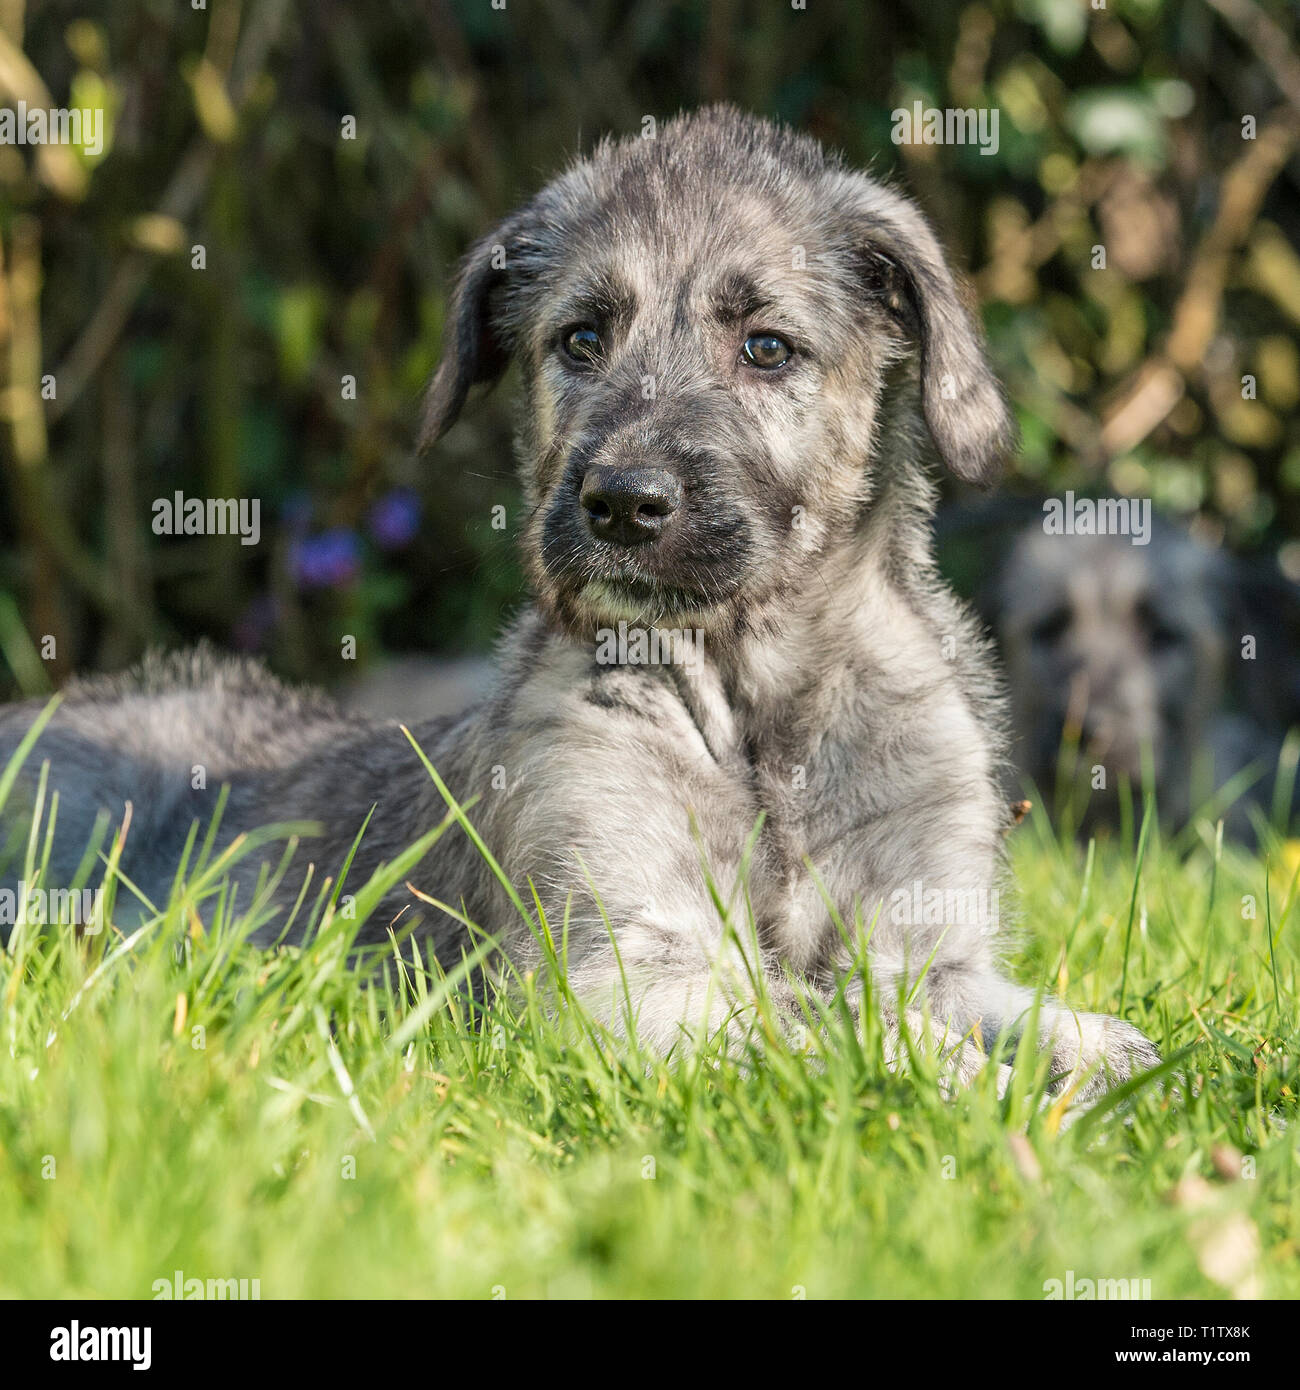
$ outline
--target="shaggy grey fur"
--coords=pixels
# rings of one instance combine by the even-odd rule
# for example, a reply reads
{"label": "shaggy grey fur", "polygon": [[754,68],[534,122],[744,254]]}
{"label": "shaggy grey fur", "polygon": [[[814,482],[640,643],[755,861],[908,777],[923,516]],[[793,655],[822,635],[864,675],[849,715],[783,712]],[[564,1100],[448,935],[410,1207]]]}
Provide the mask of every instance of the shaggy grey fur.
{"label": "shaggy grey fur", "polygon": [[[518,361],[525,390],[519,453],[528,506],[520,537],[536,600],[503,641],[496,695],[466,716],[413,731],[458,798],[480,797],[472,815],[485,842],[526,896],[530,879],[558,932],[567,910],[570,983],[594,1011],[620,1026],[625,971],[641,1039],[669,1048],[687,1027],[742,1026],[750,989],[700,870],[701,858],[735,903],[747,836],[765,815],[744,883],[777,997],[788,998],[784,970],[828,987],[847,959],[817,881],[849,922],[860,904],[881,1000],[923,972],[931,1013],[951,1040],[1015,1030],[1034,997],[1000,973],[997,891],[1003,887],[1002,706],[985,644],[972,618],[938,581],[931,556],[929,450],[964,479],[989,482],[1015,439],[1012,419],[934,233],[911,201],[827,155],[815,141],[722,107],[673,120],[653,138],[602,143],[470,250],[455,288],[443,360],[429,391],[423,437],[430,444],[452,425],[470,390]],[[353,872],[355,884],[444,815],[444,804],[398,729],[343,715],[241,663],[199,657],[152,663],[138,676],[75,688],[39,744],[63,797],[58,859],[73,863],[98,808],[135,804],[126,869],[162,893],[189,824],[229,782],[228,832],[291,819],[321,823],[315,861],[337,867],[372,803],[377,811]],[[459,831],[444,836],[413,878],[496,935],[523,965],[536,956],[534,942],[474,848]],[[1039,1022],[1062,1074],[1097,1066],[1089,1091],[1156,1059],[1133,1026],[1047,1001]],[[624,545],[596,535],[583,481],[636,469],[668,477],[679,505],[650,544]],[[622,620],[631,629],[700,629],[698,660],[602,664],[597,640]],[[435,948],[458,952],[464,929],[396,889],[365,929],[376,940],[402,908],[422,910]],[[787,365],[767,372],[742,361],[741,346],[753,334],[780,334],[795,350]],[[576,324],[600,334],[598,359],[575,363],[562,346]],[[906,921],[936,893],[966,920]],[[33,715],[30,705],[4,715],[9,747]],[[195,763],[205,764],[209,791],[188,790]],[[962,1073],[980,1065],[976,1046],[958,1048]]]}

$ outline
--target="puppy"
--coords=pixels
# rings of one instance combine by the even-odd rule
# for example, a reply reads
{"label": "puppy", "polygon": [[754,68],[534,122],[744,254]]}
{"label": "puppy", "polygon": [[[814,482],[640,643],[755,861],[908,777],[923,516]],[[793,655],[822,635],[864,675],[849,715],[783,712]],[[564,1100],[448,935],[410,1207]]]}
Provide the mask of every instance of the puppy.
{"label": "puppy", "polygon": [[[1252,815],[1270,809],[1283,732],[1295,714],[1287,692],[1295,677],[1294,645],[1288,627],[1298,608],[1291,586],[1200,542],[1171,523],[1156,521],[1143,545],[1119,534],[1050,535],[1039,522],[1025,527],[1014,539],[1005,564],[985,601],[1006,665],[1011,700],[1014,760],[1044,794],[1078,792],[1080,830],[1086,833],[1116,820],[1124,782],[1138,795],[1151,782],[1163,820],[1179,827],[1205,805],[1226,817],[1226,831],[1239,839],[1252,838]],[[1223,806],[1209,796],[1236,778],[1238,795]],[[1078,746],[1077,761],[1068,757],[1069,745]]]}
{"label": "puppy", "polygon": [[[378,941],[401,911],[421,910],[432,947],[453,959],[468,940],[459,913],[491,932],[521,966],[539,959],[533,893],[565,954],[570,987],[597,1016],[665,1050],[687,1033],[749,1027],[754,956],[779,1006],[798,1017],[797,983],[830,993],[854,956],[826,905],[869,929],[871,972],[880,1001],[925,1000],[963,1075],[979,1064],[974,1042],[1023,1029],[1035,996],[1002,974],[1003,706],[987,647],[973,618],[939,582],[930,545],[931,456],[964,480],[989,484],[1016,438],[1012,418],[935,235],[914,204],[791,131],[722,107],[675,119],[653,137],[602,143],[471,248],[453,290],[443,358],[428,394],[423,439],[430,446],[452,425],[470,392],[517,362],[524,391],[518,445],[527,505],[518,531],[535,601],[503,641],[494,696],[462,717],[419,724],[412,732],[455,799],[477,798],[472,823],[518,897],[464,833],[444,833],[410,877],[445,913],[395,887],[362,930]],[[317,823],[313,861],[336,871],[373,807],[348,883],[358,883],[444,818],[445,800],[397,728],[342,714],[317,697],[287,692],[257,669],[200,655],[153,662],[132,676],[74,687],[36,745],[62,798],[54,858],[59,872],[76,864],[98,811],[135,807],[122,867],[157,900],[165,895],[191,821],[209,817],[219,786],[229,786],[222,836],[285,820]],[[1058,1074],[1088,1094],[1155,1061],[1153,1046],[1130,1024],[1043,1001],[1037,1022]],[[230,871],[243,902],[278,849],[246,854]],[[12,748],[36,712],[11,708],[0,723]],[[282,906],[297,897],[303,874],[295,867],[270,895]]]}

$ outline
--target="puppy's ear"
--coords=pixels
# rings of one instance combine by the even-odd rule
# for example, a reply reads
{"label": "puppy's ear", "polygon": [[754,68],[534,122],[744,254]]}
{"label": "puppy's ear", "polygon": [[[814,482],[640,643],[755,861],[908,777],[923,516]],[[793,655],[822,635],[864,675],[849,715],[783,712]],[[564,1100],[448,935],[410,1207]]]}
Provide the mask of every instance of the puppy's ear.
{"label": "puppy's ear", "polygon": [[918,341],[923,409],[929,432],[946,465],[962,480],[988,487],[998,478],[1003,460],[1015,448],[1019,434],[1001,388],[988,362],[982,332],[963,301],[939,243],[925,218],[905,197],[871,183],[860,194],[859,217],[862,276],[868,293],[879,300]]}
{"label": "puppy's ear", "polygon": [[461,262],[452,290],[444,330],[441,360],[426,393],[419,442],[421,451],[431,446],[455,423],[472,385],[496,382],[508,366],[513,346],[503,310],[503,299],[512,258],[512,245],[519,232],[521,214],[514,215],[472,246]]}

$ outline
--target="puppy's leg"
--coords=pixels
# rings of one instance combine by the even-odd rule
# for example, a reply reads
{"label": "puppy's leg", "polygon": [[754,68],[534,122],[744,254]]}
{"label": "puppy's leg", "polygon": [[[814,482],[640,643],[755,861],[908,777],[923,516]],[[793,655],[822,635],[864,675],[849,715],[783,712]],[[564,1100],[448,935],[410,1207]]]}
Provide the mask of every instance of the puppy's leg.
{"label": "puppy's leg", "polygon": [[[928,1019],[920,1007],[898,1007],[882,1003],[880,1010],[885,1064],[892,1070],[905,1071],[910,1067],[912,1051],[917,1048],[933,1053],[939,1064],[941,1087],[948,1096],[971,1085],[990,1063],[988,1054],[971,1035],[971,1027],[960,1028],[954,1019],[933,1013]],[[856,1026],[860,1027],[864,1001],[861,976],[856,973],[844,992]],[[1010,1067],[999,1063],[997,1070],[997,1091],[1001,1096],[1009,1085]],[[888,987],[897,985],[897,976],[887,971]]]}
{"label": "puppy's leg", "polygon": [[[1041,1046],[1052,1053],[1054,1074],[1062,1078],[1058,1087],[1064,1092],[1078,1086],[1074,1099],[1088,1101],[1160,1062],[1156,1048],[1136,1027],[1120,1019],[1104,1015],[1077,1012],[1046,995],[1039,1002],[1038,1026]],[[977,1025],[986,1044],[1003,1032],[1018,1040],[1035,1004],[1035,991],[1004,978],[991,967],[973,969],[945,966],[928,975],[924,985],[934,1013],[966,1028]]]}
{"label": "puppy's leg", "polygon": [[684,969],[679,963],[671,969],[652,961],[617,961],[612,956],[588,960],[569,971],[568,984],[582,1007],[619,1037],[632,1037],[648,1051],[664,1054],[685,1041],[703,1042],[721,1028],[738,1040],[745,1030],[741,1018],[746,1009],[718,975],[706,966]]}
{"label": "puppy's leg", "polygon": [[742,1046],[748,1037],[763,1030],[756,981],[760,970],[769,1026],[792,1035],[802,1017],[794,990],[766,963],[756,963],[737,945],[718,942],[713,951],[698,948],[686,935],[643,932],[636,923],[622,922],[618,928],[618,955],[608,945],[591,949],[569,965],[567,985],[583,1008],[618,1036],[635,1038],[645,1049],[663,1054],[684,1041],[703,1042],[722,1030],[731,1046]]}
{"label": "puppy's leg", "polygon": [[[569,971],[567,983],[582,1006],[619,1037],[634,1036],[647,1051],[663,1054],[683,1044],[702,1043],[722,1030],[733,1051],[751,1041],[761,1046],[768,1028],[784,1033],[797,1048],[806,1017],[795,990],[770,961],[764,963],[763,989],[770,1011],[760,1017],[751,970],[737,947],[725,948],[711,963],[702,957],[688,964],[676,950],[631,956],[620,946],[619,959],[604,951],[593,953]],[[947,1097],[971,1085],[989,1064],[988,1055],[968,1036],[933,1018],[928,1021],[914,1008],[901,1021],[896,1011],[882,1010],[884,1060],[891,1069],[908,1070],[914,1046],[933,1052],[938,1064],[940,1086]],[[999,1064],[996,1088],[1003,1095],[1010,1080],[1010,1067]],[[862,1002],[861,993],[850,988],[849,1002],[856,1020]]]}

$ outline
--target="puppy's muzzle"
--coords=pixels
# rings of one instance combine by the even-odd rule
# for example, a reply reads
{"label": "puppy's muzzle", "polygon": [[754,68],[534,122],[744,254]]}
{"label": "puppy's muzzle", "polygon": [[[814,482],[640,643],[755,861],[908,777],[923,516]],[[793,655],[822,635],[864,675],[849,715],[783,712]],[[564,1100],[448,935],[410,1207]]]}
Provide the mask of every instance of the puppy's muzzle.
{"label": "puppy's muzzle", "polygon": [[657,540],[670,523],[682,501],[682,487],[677,475],[665,469],[603,465],[591,469],[583,476],[579,501],[589,529],[598,540],[617,545],[633,546]]}

